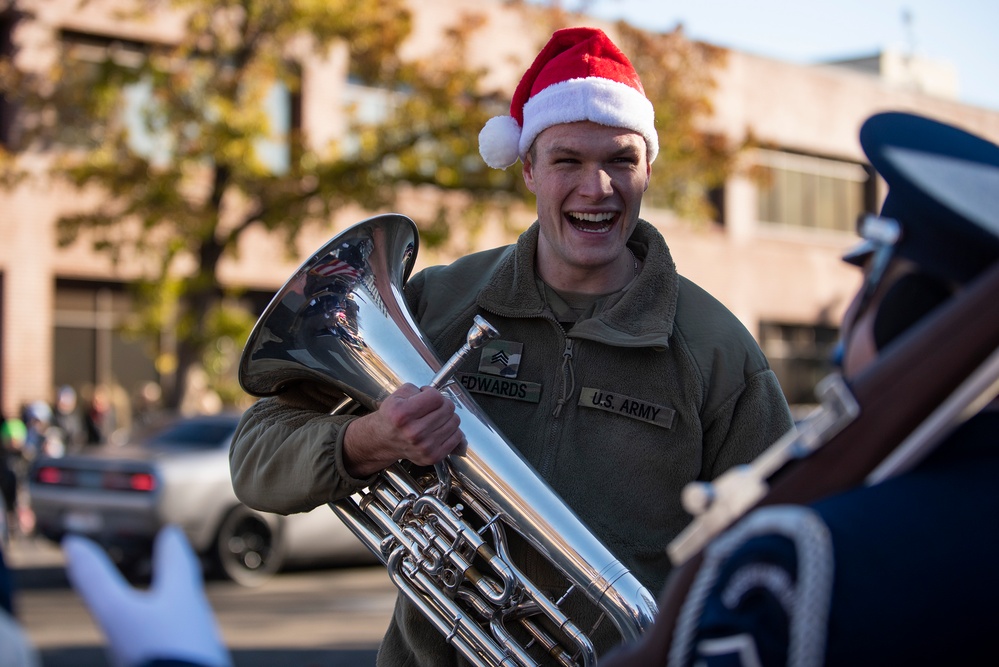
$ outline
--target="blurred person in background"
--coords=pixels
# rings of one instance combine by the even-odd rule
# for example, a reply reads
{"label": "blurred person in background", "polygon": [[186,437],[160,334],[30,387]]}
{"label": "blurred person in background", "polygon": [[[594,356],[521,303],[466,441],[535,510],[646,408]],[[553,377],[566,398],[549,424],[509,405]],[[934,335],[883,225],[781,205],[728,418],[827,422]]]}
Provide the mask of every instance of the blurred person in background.
{"label": "blurred person in background", "polygon": [[139,431],[147,431],[159,425],[171,416],[164,409],[162,403],[162,388],[158,383],[150,381],[142,384],[136,392],[133,401],[134,409],[133,428]]}
{"label": "blurred person in background", "polygon": [[70,385],[63,385],[57,389],[55,403],[53,407],[52,425],[59,430],[64,445],[67,451],[72,452],[79,451],[85,443],[86,435],[82,416],[78,410],[78,401],[77,392]]}
{"label": "blurred person in background", "polygon": [[110,391],[105,385],[97,385],[93,389],[86,409],[84,413],[84,419],[86,434],[86,444],[91,445],[106,444],[109,440],[110,435],[116,429],[116,415]]}
{"label": "blurred person in background", "polygon": [[5,523],[5,530],[9,532],[18,530],[19,488],[19,471],[21,467],[20,463],[27,431],[22,420],[18,418],[12,418],[0,417],[0,448],[0,490],[4,499]]}
{"label": "blurred person in background", "polygon": [[12,534],[29,535],[34,532],[34,516],[27,498],[27,479],[31,458],[28,452],[28,428],[20,417],[7,417],[0,426],[0,437],[2,437],[4,464],[12,473],[7,479],[7,485],[4,490],[6,507],[8,514],[7,528]]}
{"label": "blurred person in background", "polygon": [[53,410],[47,402],[40,400],[35,400],[26,405],[22,411],[22,418],[27,429],[27,433],[23,451],[28,466],[41,456],[58,457],[63,456],[65,452],[65,447],[60,430],[53,427]]}

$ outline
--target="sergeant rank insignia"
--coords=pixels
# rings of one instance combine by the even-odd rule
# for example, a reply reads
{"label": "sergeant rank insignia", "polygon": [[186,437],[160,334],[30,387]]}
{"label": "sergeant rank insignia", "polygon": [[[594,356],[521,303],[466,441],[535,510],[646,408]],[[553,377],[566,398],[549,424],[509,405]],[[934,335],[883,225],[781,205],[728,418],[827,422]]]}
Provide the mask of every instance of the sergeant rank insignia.
{"label": "sergeant rank insignia", "polygon": [[541,384],[516,380],[522,353],[523,343],[512,341],[492,340],[480,349],[480,359],[477,373],[458,373],[459,382],[470,392],[514,399],[535,403],[539,402]]}

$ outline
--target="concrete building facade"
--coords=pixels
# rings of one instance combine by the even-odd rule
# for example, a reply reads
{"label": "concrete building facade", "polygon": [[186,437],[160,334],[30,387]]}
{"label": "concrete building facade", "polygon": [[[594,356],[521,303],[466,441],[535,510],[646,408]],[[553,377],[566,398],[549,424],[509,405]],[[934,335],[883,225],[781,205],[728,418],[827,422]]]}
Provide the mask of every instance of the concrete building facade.
{"label": "concrete building facade", "polygon": [[[952,72],[943,67],[917,62],[880,55],[832,65],[802,66],[745,53],[729,52],[717,76],[713,115],[705,126],[736,144],[751,136],[758,149],[746,152],[720,194],[719,218],[710,224],[691,224],[664,210],[646,209],[642,215],[664,232],[679,270],[725,303],[755,335],[772,361],[792,402],[808,404],[811,385],[822,372],[841,316],[855,288],[859,275],[838,258],[855,242],[852,221],[859,210],[876,210],[884,191],[865,162],[856,136],[868,115],[883,110],[908,110],[951,122],[999,142],[999,111],[966,106],[955,99]],[[83,393],[95,385],[113,383],[132,395],[146,382],[159,380],[156,364],[142,345],[121,335],[120,326],[130,307],[124,286],[144,269],[127,260],[114,266],[81,243],[61,249],[56,242],[56,219],[86,203],[87,196],[45,180],[44,168],[51,154],[26,154],[20,159],[39,176],[0,193],[0,402],[4,415],[14,415],[30,400],[52,401],[56,386],[69,383]],[[416,53],[436,41],[444,28],[473,14],[484,16],[482,42],[493,48],[482,56],[498,86],[510,92],[548,30],[519,8],[498,0],[426,0],[413,3],[414,31],[407,48]],[[184,26],[178,17],[165,15],[151,24],[124,21],[113,12],[117,0],[92,0],[80,11],[75,0],[24,2],[29,15],[18,27],[19,57],[34,68],[57,58],[59,41],[69,34],[167,42]],[[335,48],[326,58],[302,62],[301,127],[317,143],[344,131],[343,100],[361,93],[348,80],[344,52]],[[225,264],[223,280],[265,296],[283,284],[300,260],[275,257],[272,240],[260,233],[245,240],[239,261]],[[380,211],[342,211],[326,229],[312,231],[298,239],[302,257],[346,225]],[[476,238],[477,245],[494,245],[512,240],[499,233]],[[448,260],[447,252],[431,252],[419,260],[423,265]],[[524,209],[517,224],[523,230],[534,220],[533,211]],[[652,176],[669,165],[656,163]]]}

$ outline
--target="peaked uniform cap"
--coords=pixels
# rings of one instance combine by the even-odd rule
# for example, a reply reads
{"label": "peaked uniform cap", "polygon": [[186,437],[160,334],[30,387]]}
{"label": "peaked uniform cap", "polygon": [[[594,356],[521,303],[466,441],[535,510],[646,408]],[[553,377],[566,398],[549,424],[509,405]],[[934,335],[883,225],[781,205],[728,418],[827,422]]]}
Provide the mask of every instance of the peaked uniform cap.
{"label": "peaked uniform cap", "polygon": [[890,187],[880,214],[897,220],[901,226],[901,236],[895,247],[895,253],[918,264],[931,273],[958,282],[967,282],[999,259],[999,146],[956,127],[910,113],[889,112],[874,115],[865,122],[860,131],[861,144],[872,165]]}
{"label": "peaked uniform cap", "polygon": [[512,98],[509,116],[499,116],[489,120],[479,135],[480,152],[489,166],[502,169],[523,158],[538,135],[545,129],[557,124],[586,121],[627,129],[642,135],[646,142],[650,163],[658,154],[658,138],[655,128],[654,110],[645,93],[639,77],[630,61],[602,30],[578,26],[556,31],[522,78]]}

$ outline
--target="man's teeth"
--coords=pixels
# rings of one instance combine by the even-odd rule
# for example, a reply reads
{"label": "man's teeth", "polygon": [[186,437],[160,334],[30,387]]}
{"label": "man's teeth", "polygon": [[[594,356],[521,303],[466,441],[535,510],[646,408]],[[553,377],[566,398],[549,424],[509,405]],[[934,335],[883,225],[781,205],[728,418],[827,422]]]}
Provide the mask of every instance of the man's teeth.
{"label": "man's teeth", "polygon": [[567,214],[572,218],[577,220],[589,222],[601,222],[609,220],[613,218],[614,214],[610,212],[596,213],[583,213],[573,212]]}
{"label": "man's teeth", "polygon": [[[608,224],[602,224],[614,219],[614,213],[610,212],[596,213],[582,213],[574,212],[566,214],[568,218],[579,230],[596,233],[608,231],[612,226]],[[600,225],[596,227],[593,225]]]}

